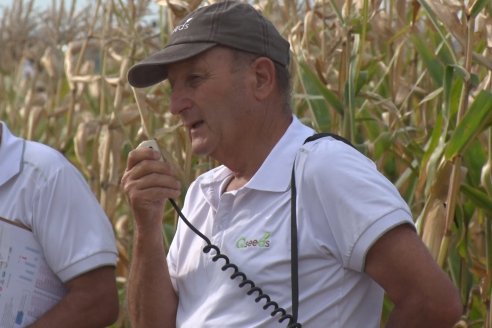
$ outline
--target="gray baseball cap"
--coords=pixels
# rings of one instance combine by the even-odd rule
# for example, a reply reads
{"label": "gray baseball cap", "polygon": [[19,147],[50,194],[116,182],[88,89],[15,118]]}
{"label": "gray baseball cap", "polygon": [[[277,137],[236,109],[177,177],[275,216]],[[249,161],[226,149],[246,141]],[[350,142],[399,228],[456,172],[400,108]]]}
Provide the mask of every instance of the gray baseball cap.
{"label": "gray baseball cap", "polygon": [[170,42],[161,50],[155,53],[131,67],[128,72],[128,80],[131,85],[138,88],[148,87],[167,79],[167,65],[193,57],[217,45],[221,45],[267,57],[284,66],[288,66],[290,58],[289,50],[290,46],[288,41],[282,37],[274,25],[249,4],[232,1],[223,1],[211,5],[199,8],[187,15],[174,29],[171,35]]}

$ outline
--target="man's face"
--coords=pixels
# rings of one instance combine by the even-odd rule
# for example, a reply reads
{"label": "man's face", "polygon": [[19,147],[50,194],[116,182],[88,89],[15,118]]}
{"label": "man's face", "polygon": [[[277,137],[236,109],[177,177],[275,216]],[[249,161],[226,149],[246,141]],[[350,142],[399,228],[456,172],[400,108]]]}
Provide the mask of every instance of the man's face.
{"label": "man's face", "polygon": [[170,65],[168,69],[168,78],[172,88],[170,110],[175,115],[179,115],[185,128],[188,130],[192,145],[193,153],[201,155],[209,155],[220,161],[229,156],[233,156],[241,144],[241,139],[245,138],[251,130],[252,117],[249,109],[252,99],[251,93],[248,88],[254,77],[248,65],[242,65],[242,67],[233,67],[235,63],[232,50],[221,47],[215,47],[210,50],[191,59]]}

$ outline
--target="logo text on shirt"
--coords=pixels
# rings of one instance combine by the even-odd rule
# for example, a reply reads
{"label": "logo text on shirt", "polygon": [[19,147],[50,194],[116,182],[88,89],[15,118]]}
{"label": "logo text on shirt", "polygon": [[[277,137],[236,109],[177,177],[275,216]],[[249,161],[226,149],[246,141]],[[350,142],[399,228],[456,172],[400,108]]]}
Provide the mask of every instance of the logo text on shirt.
{"label": "logo text on shirt", "polygon": [[270,242],[269,238],[271,235],[271,233],[266,231],[260,239],[250,238],[249,238],[242,236],[237,240],[236,245],[237,248],[246,248],[251,247],[266,248],[270,247]]}

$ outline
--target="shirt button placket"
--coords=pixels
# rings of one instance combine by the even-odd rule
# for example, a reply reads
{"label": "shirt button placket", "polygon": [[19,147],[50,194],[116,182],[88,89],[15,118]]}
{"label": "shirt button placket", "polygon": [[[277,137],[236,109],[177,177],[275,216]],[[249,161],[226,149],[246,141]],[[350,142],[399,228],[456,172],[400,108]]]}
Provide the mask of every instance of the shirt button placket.
{"label": "shirt button placket", "polygon": [[216,244],[221,244],[224,231],[228,225],[226,220],[230,220],[231,212],[234,199],[234,196],[228,193],[224,193],[221,197],[216,215],[213,226],[213,239]]}

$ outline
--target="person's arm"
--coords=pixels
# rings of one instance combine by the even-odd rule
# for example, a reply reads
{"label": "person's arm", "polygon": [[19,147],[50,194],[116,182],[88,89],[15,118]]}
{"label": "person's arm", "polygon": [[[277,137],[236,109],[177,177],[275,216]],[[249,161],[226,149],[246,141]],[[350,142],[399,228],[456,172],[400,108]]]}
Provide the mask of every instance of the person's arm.
{"label": "person's arm", "polygon": [[168,198],[175,198],[179,196],[180,190],[179,182],[172,175],[170,166],[158,160],[159,154],[149,149],[137,149],[129,153],[127,168],[122,179],[122,186],[128,198],[135,221],[133,251],[127,291],[129,312],[132,326],[136,328],[169,327],[175,327],[178,299],[172,285],[167,265],[162,233],[162,222],[164,203]]}
{"label": "person's arm", "polygon": [[64,327],[77,328],[99,328],[109,326],[117,320],[119,306],[115,276],[115,269],[111,266],[105,266],[88,272],[72,279],[66,283],[68,293],[55,306],[39,318],[36,322],[29,326],[29,328],[60,328]]}
{"label": "person's arm", "polygon": [[176,314],[177,308],[177,296],[174,291],[168,271],[165,252],[163,244],[162,231],[160,226],[148,232],[139,231],[135,231],[132,259],[128,281],[127,291],[129,312],[132,326],[137,328],[166,327],[175,327]]}
{"label": "person's arm", "polygon": [[459,319],[462,313],[462,306],[458,292],[448,277],[432,258],[426,247],[417,234],[410,226],[405,224],[392,229],[383,235],[370,249],[366,259],[365,272],[373,278],[385,291],[390,300],[394,303],[394,308],[391,313],[386,328],[394,327],[403,328],[407,327],[430,328],[451,328]]}

